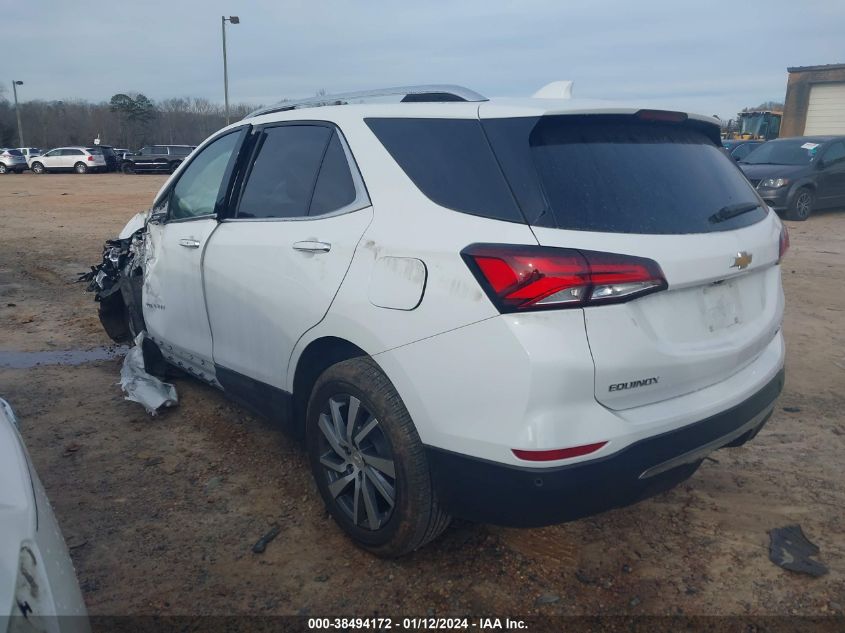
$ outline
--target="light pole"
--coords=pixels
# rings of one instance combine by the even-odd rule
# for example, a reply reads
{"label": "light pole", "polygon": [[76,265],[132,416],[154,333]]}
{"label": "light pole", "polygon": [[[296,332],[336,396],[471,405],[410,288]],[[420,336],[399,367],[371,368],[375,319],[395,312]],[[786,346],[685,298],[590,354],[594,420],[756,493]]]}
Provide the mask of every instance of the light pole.
{"label": "light pole", "polygon": [[24,147],[24,142],[22,128],[19,105],[18,106],[17,92],[16,87],[24,84],[23,82],[18,80],[13,80],[12,82],[17,122],[19,138],[20,147]]}
{"label": "light pole", "polygon": [[230,121],[228,86],[227,56],[226,43],[226,23],[227,21],[234,25],[239,23],[239,16],[229,16],[227,19],[225,16],[221,16],[222,37],[223,51],[224,79],[225,110],[226,118],[226,125],[229,125]]}

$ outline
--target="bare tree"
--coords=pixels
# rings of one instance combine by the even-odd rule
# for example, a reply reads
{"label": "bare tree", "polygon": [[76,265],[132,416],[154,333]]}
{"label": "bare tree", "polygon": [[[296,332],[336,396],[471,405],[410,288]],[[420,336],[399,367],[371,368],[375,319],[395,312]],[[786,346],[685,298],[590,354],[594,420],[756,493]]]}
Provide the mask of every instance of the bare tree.
{"label": "bare tree", "polygon": [[[225,114],[221,105],[207,99],[184,96],[172,98],[155,103],[142,94],[129,91],[117,94],[108,102],[93,103],[80,100],[67,100],[51,101],[35,100],[20,103],[22,123],[27,132],[27,139],[32,145],[47,148],[71,144],[91,145],[96,137],[104,144],[138,149],[141,145],[160,143],[197,144],[225,125]],[[13,146],[17,144],[17,137],[14,107],[0,91],[0,146]],[[230,104],[230,109],[236,121],[261,106],[245,104]]]}

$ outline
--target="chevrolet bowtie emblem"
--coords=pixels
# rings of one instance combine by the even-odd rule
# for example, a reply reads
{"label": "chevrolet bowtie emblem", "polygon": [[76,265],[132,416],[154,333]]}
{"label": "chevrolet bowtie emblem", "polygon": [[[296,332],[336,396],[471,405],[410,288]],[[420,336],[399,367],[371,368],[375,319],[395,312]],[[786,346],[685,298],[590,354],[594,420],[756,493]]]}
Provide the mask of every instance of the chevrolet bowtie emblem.
{"label": "chevrolet bowtie emblem", "polygon": [[752,261],[753,255],[745,251],[737,253],[731,266],[731,268],[737,268],[741,270],[747,268]]}

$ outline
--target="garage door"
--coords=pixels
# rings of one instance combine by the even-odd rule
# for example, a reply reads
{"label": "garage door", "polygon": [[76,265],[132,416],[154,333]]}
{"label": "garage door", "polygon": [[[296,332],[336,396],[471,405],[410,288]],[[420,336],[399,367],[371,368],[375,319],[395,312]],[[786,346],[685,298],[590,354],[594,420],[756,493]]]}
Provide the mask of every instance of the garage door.
{"label": "garage door", "polygon": [[818,84],[811,86],[804,135],[825,134],[845,134],[845,83],[831,83],[829,84]]}

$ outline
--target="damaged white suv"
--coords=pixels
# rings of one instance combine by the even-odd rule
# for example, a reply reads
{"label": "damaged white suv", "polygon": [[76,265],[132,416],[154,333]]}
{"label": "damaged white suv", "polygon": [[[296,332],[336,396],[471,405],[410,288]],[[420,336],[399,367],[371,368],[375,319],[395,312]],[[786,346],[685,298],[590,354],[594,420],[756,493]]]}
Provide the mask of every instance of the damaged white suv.
{"label": "damaged white suv", "polygon": [[752,439],[770,416],[783,382],[781,259],[788,245],[785,229],[720,147],[719,127],[712,117],[562,99],[488,100],[467,89],[441,85],[327,97],[266,108],[213,135],[192,154],[159,192],[150,211],[130,222],[94,274],[102,320],[114,339],[125,340],[146,329],[150,363],[156,355],[304,435],[313,473],[329,511],[353,541],[384,557],[417,549],[443,531],[451,516],[512,526],[538,526],[569,520],[645,498],[688,478],[710,451]]}

